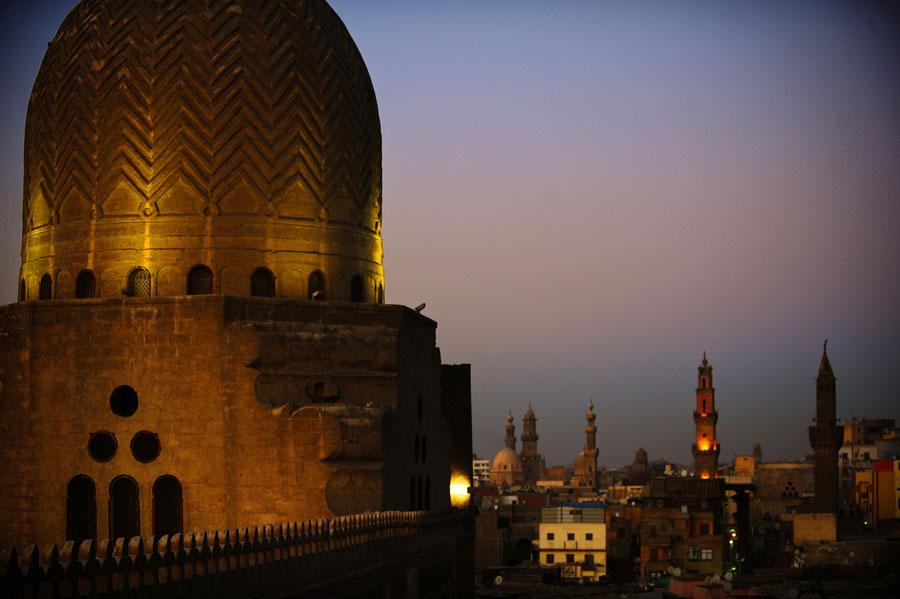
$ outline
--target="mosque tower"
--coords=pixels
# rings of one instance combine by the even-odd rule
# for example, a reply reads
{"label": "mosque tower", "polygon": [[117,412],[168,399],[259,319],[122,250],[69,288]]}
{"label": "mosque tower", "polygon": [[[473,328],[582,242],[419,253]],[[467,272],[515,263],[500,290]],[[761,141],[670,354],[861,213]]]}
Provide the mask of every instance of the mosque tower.
{"label": "mosque tower", "polygon": [[596,488],[597,484],[597,466],[598,450],[596,444],[596,437],[597,429],[595,425],[596,416],[593,411],[593,404],[591,399],[586,417],[587,423],[584,430],[586,438],[584,449],[580,452],[576,459],[573,483],[579,486],[584,486],[592,488]]}
{"label": "mosque tower", "polygon": [[514,419],[511,413],[508,414],[506,428],[505,447],[515,451],[516,445],[516,441]]}
{"label": "mosque tower", "polygon": [[544,469],[543,460],[537,449],[538,435],[536,429],[536,416],[530,404],[523,418],[522,448],[521,457],[523,465],[525,485],[533,485],[542,478]]}
{"label": "mosque tower", "polygon": [[695,476],[702,478],[715,478],[717,474],[717,462],[721,449],[716,438],[716,427],[718,416],[715,406],[715,391],[713,384],[712,368],[707,359],[705,351],[701,363],[698,369],[698,383],[696,391],[696,407],[694,412],[695,432],[695,442],[692,448],[695,462],[694,466]]}
{"label": "mosque tower", "polygon": [[838,452],[842,443],[842,428],[836,424],[836,379],[827,354],[827,342],[826,340],[820,362],[816,384],[816,414],[815,425],[809,428],[809,439],[815,455],[815,513],[836,513],[838,508]]}

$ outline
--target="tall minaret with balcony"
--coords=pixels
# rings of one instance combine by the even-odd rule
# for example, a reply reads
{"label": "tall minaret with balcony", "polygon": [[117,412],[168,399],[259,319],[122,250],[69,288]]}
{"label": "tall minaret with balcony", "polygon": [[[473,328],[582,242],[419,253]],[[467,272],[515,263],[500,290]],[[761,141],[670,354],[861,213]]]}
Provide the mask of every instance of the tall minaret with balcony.
{"label": "tall minaret with balcony", "polygon": [[534,484],[543,477],[542,464],[542,460],[537,447],[539,437],[536,428],[536,416],[530,404],[523,418],[523,432],[521,436],[522,446],[522,450],[520,454],[523,466],[523,480],[526,487]]}
{"label": "tall minaret with balcony", "polygon": [[814,505],[816,513],[837,513],[839,481],[838,472],[838,454],[843,438],[843,428],[838,425],[836,415],[836,379],[827,354],[827,340],[821,358],[816,381],[816,412],[815,425],[809,428],[809,439],[815,455],[815,496]]}
{"label": "tall minaret with balcony", "polygon": [[695,476],[706,479],[717,477],[717,463],[721,448],[716,439],[716,427],[718,415],[715,406],[715,390],[713,386],[712,368],[707,359],[706,353],[704,350],[702,361],[698,369],[698,382],[696,390],[696,407],[694,412],[695,434],[695,442],[692,447],[694,459],[694,468]]}

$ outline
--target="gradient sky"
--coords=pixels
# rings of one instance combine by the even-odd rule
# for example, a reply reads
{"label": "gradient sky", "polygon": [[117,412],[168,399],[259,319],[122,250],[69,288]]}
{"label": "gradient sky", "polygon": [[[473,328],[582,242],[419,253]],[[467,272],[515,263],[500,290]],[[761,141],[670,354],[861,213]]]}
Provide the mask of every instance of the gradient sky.
{"label": "gradient sky", "polygon": [[[438,339],[445,362],[472,362],[475,450],[490,457],[502,446],[504,415],[512,409],[521,433],[521,415],[531,401],[538,416],[539,446],[549,464],[571,463],[583,444],[583,417],[589,397],[597,406],[601,465],[629,463],[640,445],[654,457],[689,462],[696,367],[705,348],[714,367],[723,462],[761,442],[765,459],[797,459],[810,452],[806,430],[814,411],[814,378],[825,337],[838,381],[838,415],[900,418],[900,28],[896,13],[876,3],[782,2],[375,1],[333,0],[368,64],[378,96],[384,139],[384,234],[388,302],[412,305],[427,302],[426,314],[439,322]],[[4,81],[0,89],[0,134],[7,144],[0,157],[0,304],[15,301],[21,235],[22,145],[27,100],[44,51],[74,0],[0,1],[0,52]]]}

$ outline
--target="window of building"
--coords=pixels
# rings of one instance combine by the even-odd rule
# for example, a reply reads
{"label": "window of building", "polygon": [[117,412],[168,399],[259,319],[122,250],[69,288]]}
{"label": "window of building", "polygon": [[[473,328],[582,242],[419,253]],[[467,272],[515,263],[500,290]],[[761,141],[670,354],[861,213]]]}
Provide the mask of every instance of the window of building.
{"label": "window of building", "polygon": [[130,272],[128,279],[127,294],[132,297],[149,297],[151,292],[151,276],[149,271],[141,267],[137,267]]}
{"label": "window of building", "polygon": [[546,536],[547,540],[550,541],[555,540],[555,533],[551,532],[548,532]]}
{"label": "window of building", "polygon": [[593,565],[594,563],[594,555],[589,553],[584,555],[584,563],[589,565]]}
{"label": "window of building", "polygon": [[427,440],[425,436],[423,436],[421,440],[421,458],[424,463],[427,459]]}
{"label": "window of building", "polygon": [[22,279],[19,285],[19,295],[18,297],[19,301],[27,301],[27,287],[26,280]]}
{"label": "window of building", "polygon": [[135,413],[138,407],[138,396],[135,390],[131,387],[127,385],[123,385],[116,388],[112,393],[109,400],[110,408],[114,414],[123,417],[130,417]]}
{"label": "window of building", "polygon": [[692,561],[696,561],[698,558],[698,548],[695,546],[689,546],[688,549],[688,560]]}
{"label": "window of building", "polygon": [[352,277],[351,284],[350,296],[351,302],[360,303],[364,301],[363,292],[363,281],[361,276],[357,274]]}
{"label": "window of building", "polygon": [[76,280],[75,291],[75,298],[92,298],[96,296],[96,279],[92,271],[88,270],[82,270],[79,274]]}
{"label": "window of building", "polygon": [[156,480],[153,486],[153,524],[154,536],[169,535],[183,532],[183,493],[181,483],[172,475],[163,475]]}
{"label": "window of building", "polygon": [[566,556],[566,563],[573,563],[575,562],[575,558],[574,554],[567,553]]}
{"label": "window of building", "polygon": [[424,508],[426,510],[431,510],[431,491],[430,476],[426,476],[425,483]]}
{"label": "window of building", "polygon": [[418,463],[420,456],[420,443],[418,435],[415,436],[414,445],[414,461]]}
{"label": "window of building", "polygon": [[159,455],[161,450],[161,446],[159,438],[155,433],[148,431],[138,431],[131,440],[131,450],[135,459],[143,463],[148,463],[154,461]]}
{"label": "window of building", "polygon": [[415,477],[411,477],[410,482],[410,492],[409,497],[410,501],[409,502],[410,510],[416,510],[415,498],[416,500],[416,486]]}
{"label": "window of building", "polygon": [[122,538],[129,539],[136,536],[140,536],[140,517],[139,494],[137,482],[133,479],[123,475],[114,479],[110,486],[109,519],[109,525],[110,537],[114,539]]}
{"label": "window of building", "polygon": [[713,558],[713,550],[710,548],[704,548],[700,550],[700,557],[702,561],[711,561]]}
{"label": "window of building", "polygon": [[548,564],[554,564],[555,562],[555,555],[553,554],[546,554],[546,558],[545,563]]}
{"label": "window of building", "polygon": [[266,268],[257,268],[251,275],[251,296],[258,297],[275,297],[276,293],[275,277],[273,273]]}
{"label": "window of building", "polygon": [[72,478],[69,482],[67,488],[66,517],[66,539],[78,542],[88,539],[97,539],[96,528],[96,494],[94,482],[88,477],[84,475],[79,475]]}
{"label": "window of building", "polygon": [[383,283],[379,283],[377,287],[376,296],[376,300],[378,304],[384,304],[384,288]]}
{"label": "window of building", "polygon": [[706,536],[710,534],[710,524],[707,522],[701,522],[699,525],[699,534],[702,536]]}
{"label": "window of building", "polygon": [[324,299],[325,289],[325,278],[323,273],[317,270],[311,273],[308,278],[308,299]]}
{"label": "window of building", "polygon": [[585,539],[588,541],[592,541],[593,539],[593,533],[588,532],[588,533],[585,534]]}
{"label": "window of building", "polygon": [[211,270],[205,265],[196,265],[189,271],[187,279],[187,295],[207,295],[212,293],[212,280],[213,278]]}
{"label": "window of building", "polygon": [[657,533],[657,528],[654,524],[649,527],[649,535],[651,538],[656,537]]}
{"label": "window of building", "polygon": [[107,431],[99,431],[91,434],[88,443],[88,454],[95,460],[102,463],[110,461],[114,456],[117,450],[117,442],[114,435]]}
{"label": "window of building", "polygon": [[52,300],[52,280],[49,274],[44,274],[41,278],[39,285],[39,300]]}
{"label": "window of building", "polygon": [[575,534],[573,533],[567,533],[567,540],[572,541],[576,540],[575,539]]}

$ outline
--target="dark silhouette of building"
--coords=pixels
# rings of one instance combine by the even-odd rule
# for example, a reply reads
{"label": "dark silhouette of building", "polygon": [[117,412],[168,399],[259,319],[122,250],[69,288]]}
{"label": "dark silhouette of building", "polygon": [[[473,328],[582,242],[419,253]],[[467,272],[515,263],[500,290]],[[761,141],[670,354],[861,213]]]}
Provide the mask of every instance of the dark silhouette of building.
{"label": "dark silhouette of building", "polygon": [[694,466],[695,476],[702,478],[717,478],[717,463],[721,448],[716,439],[716,427],[718,416],[715,406],[715,390],[713,386],[712,368],[707,359],[705,351],[701,363],[698,369],[698,383],[696,391],[696,407],[694,412],[695,434],[695,442],[692,448],[694,459]]}
{"label": "dark silhouette of building", "polygon": [[523,418],[523,432],[521,436],[522,446],[522,450],[520,455],[523,468],[523,484],[526,486],[533,486],[539,480],[543,478],[544,466],[542,456],[538,453],[537,444],[539,438],[536,428],[536,416],[530,404]]}
{"label": "dark silhouette of building", "polygon": [[650,466],[647,451],[643,448],[639,448],[636,452],[633,464],[630,468],[629,476],[631,481],[638,482],[646,482],[650,476]]}
{"label": "dark silhouette of building", "polygon": [[596,446],[596,437],[597,429],[595,425],[596,416],[593,411],[593,404],[591,400],[586,417],[585,435],[586,437],[584,449],[579,453],[576,459],[573,480],[573,485],[593,488],[597,488],[597,466],[598,450]]}
{"label": "dark silhouette of building", "polygon": [[815,457],[815,499],[814,508],[816,513],[837,513],[839,480],[838,463],[838,452],[841,446],[843,437],[843,428],[837,425],[836,416],[836,379],[827,354],[827,340],[820,362],[816,384],[816,425],[809,427],[809,438]]}

